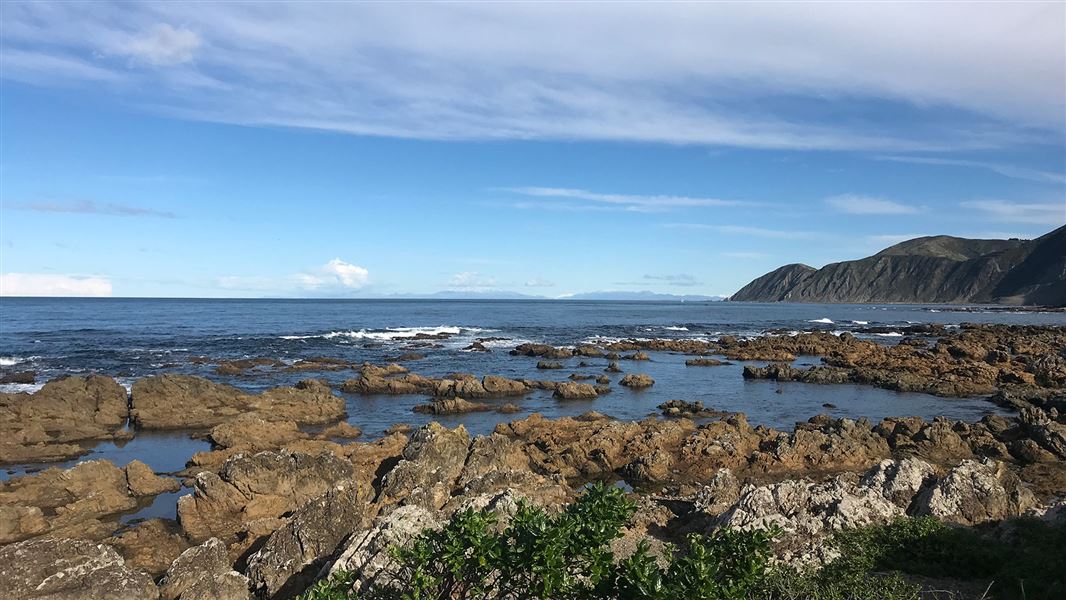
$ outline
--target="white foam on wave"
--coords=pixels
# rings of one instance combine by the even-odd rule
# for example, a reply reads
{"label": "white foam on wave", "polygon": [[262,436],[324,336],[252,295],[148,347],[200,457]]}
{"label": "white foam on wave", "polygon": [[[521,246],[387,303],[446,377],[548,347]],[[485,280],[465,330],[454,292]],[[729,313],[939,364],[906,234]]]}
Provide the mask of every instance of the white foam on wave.
{"label": "white foam on wave", "polygon": [[22,384],[14,383],[12,384],[0,384],[0,392],[5,393],[18,393],[20,392],[33,393],[39,390],[44,386],[40,383],[28,384]]}
{"label": "white foam on wave", "polygon": [[888,332],[884,333],[878,333],[874,335],[876,335],[880,337],[902,337],[904,333],[898,332]]}
{"label": "white foam on wave", "polygon": [[12,366],[37,359],[41,357],[36,356],[26,357],[27,358],[19,357],[8,356],[6,357],[0,357],[0,367]]}
{"label": "white foam on wave", "polygon": [[496,330],[471,327],[444,326],[436,327],[398,327],[373,330],[366,329],[343,331],[333,331],[323,334],[298,335],[280,336],[283,340],[332,339],[340,338],[349,339],[383,341],[400,340],[414,338],[421,336],[456,336],[464,332],[471,333],[478,333],[491,332]]}
{"label": "white foam on wave", "polygon": [[852,320],[851,323],[857,325],[868,325],[869,323],[868,321],[858,320]]}
{"label": "white foam on wave", "polygon": [[686,327],[682,326],[665,326],[661,328],[668,331],[688,331],[690,330]]}
{"label": "white foam on wave", "polygon": [[807,322],[811,323],[832,324],[834,324],[834,321],[828,318],[822,318],[818,319],[810,320]]}

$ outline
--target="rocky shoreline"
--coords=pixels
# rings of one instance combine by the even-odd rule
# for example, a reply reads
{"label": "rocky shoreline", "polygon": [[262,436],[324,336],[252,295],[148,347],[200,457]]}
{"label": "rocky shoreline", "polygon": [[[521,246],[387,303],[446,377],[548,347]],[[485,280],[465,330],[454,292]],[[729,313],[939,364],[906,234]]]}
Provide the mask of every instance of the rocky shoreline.
{"label": "rocky shoreline", "polygon": [[[658,553],[693,531],[779,527],[785,532],[775,548],[779,561],[819,565],[831,559],[821,541],[833,531],[925,514],[961,527],[991,527],[1013,516],[1060,519],[1066,490],[1066,417],[1062,413],[1066,384],[1066,330],[1050,327],[969,326],[908,331],[898,345],[887,346],[842,335],[820,333],[717,340],[633,340],[570,348],[530,344],[515,348],[514,355],[553,361],[581,358],[639,363],[655,350],[698,355],[692,367],[713,366],[718,359],[790,361],[799,355],[822,357],[824,365],[805,369],[779,363],[745,370],[744,377],[823,383],[845,382],[928,391],[946,396],[983,394],[1019,410],[1015,416],[990,415],[973,422],[900,416],[875,422],[817,415],[787,431],[751,425],[742,413],[722,414],[698,403],[672,401],[661,406],[666,417],[623,422],[595,412],[554,420],[535,415],[498,425],[491,435],[471,436],[466,429],[433,423],[409,432],[400,427],[377,440],[357,441],[361,432],[345,422],[346,402],[317,379],[253,394],[195,376],[166,374],[135,381],[130,395],[111,378],[96,375],[52,380],[34,394],[0,394],[0,463],[53,462],[83,455],[89,442],[127,438],[147,429],[189,429],[211,441],[211,450],[191,456],[182,472],[164,475],[135,460],[123,466],[96,459],[0,482],[0,598],[289,598],[331,572],[348,571],[364,583],[390,570],[389,548],[469,507],[508,513],[520,498],[552,510],[573,499],[589,481],[617,482],[631,490],[639,509],[621,538],[613,542],[619,557],[631,553],[640,539],[651,539]],[[399,365],[337,365],[360,372],[341,387],[354,394],[417,393],[431,398],[421,409],[433,414],[502,408],[535,390],[550,390],[559,401],[610,393],[609,384],[454,374],[437,378],[420,376]],[[125,523],[123,517],[152,502],[176,502],[177,518]],[[633,387],[654,384],[650,377],[630,372]],[[275,368],[257,361],[246,368]]]}

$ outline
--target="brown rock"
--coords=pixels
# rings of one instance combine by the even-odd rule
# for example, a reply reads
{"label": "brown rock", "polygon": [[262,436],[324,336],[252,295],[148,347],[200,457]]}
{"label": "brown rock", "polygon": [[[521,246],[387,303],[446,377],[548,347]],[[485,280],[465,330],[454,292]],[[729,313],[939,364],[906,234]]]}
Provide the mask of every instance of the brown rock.
{"label": "brown rock", "polygon": [[109,546],[88,541],[65,539],[39,539],[20,542],[0,547],[0,598],[15,600],[47,599],[52,600],[73,600],[83,598],[97,600],[158,600],[158,591],[150,576],[129,568],[115,549]]}
{"label": "brown rock", "polygon": [[643,374],[627,374],[620,380],[620,385],[636,389],[646,388],[651,386],[654,384],[654,380],[650,376]]}
{"label": "brown rock", "polygon": [[116,548],[125,559],[126,564],[133,568],[142,570],[155,577],[163,575],[175,559],[191,545],[181,534],[175,522],[159,519],[151,519],[137,524],[108,539],[107,543]]}
{"label": "brown rock", "polygon": [[555,398],[565,400],[594,399],[598,396],[596,388],[590,384],[571,382],[562,382],[556,387],[554,393]]}

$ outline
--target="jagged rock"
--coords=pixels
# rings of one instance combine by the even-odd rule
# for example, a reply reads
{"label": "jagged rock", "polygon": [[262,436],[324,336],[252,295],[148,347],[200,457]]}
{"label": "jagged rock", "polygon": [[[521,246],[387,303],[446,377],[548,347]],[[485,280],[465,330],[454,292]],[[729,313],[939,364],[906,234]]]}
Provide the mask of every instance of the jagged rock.
{"label": "jagged rock", "polygon": [[403,450],[402,458],[396,466],[385,475],[377,501],[381,503],[395,503],[416,504],[436,510],[446,503],[466,461],[470,439],[466,429],[461,425],[452,430],[433,422],[417,430]]}
{"label": "jagged rock", "polygon": [[705,408],[701,401],[694,401],[690,402],[681,400],[671,400],[657,406],[663,415],[674,417],[680,416],[697,417],[716,417],[724,416],[729,413],[712,409]]}
{"label": "jagged rock", "polygon": [[368,526],[372,509],[366,496],[356,487],[340,490],[330,490],[301,507],[284,526],[272,533],[263,546],[249,558],[246,572],[256,593],[267,598],[287,598],[305,589],[319,572],[328,558],[349,535]]}
{"label": "jagged rock", "polygon": [[606,372],[619,373],[623,372],[619,365],[616,361],[612,361],[605,369]]}
{"label": "jagged rock", "polygon": [[536,366],[537,369],[548,370],[554,370],[561,369],[565,366],[561,362],[555,361],[539,361]]}
{"label": "jagged rock", "polygon": [[932,515],[946,521],[967,525],[971,525],[1000,520],[1019,515],[1037,505],[1033,495],[1004,464],[997,461],[980,462],[972,460],[965,460],[915,499],[915,510],[917,514]]}
{"label": "jagged rock", "polygon": [[384,587],[394,584],[399,567],[390,554],[389,549],[395,546],[402,546],[406,544],[425,529],[438,528],[442,525],[433,512],[417,505],[405,505],[376,520],[374,528],[356,534],[346,543],[336,559],[326,572],[327,576],[342,571],[354,574],[356,579],[355,589],[364,589],[372,585]]}
{"label": "jagged rock", "polygon": [[491,396],[510,396],[523,395],[531,391],[523,382],[499,376],[491,375],[486,375],[482,381],[482,385],[486,392]]}
{"label": "jagged rock", "polygon": [[126,439],[132,434],[123,428],[128,414],[127,395],[125,389],[111,378],[97,375],[84,376],[72,376],[53,379],[34,393],[0,393],[0,463],[52,461],[76,457],[87,452],[84,448],[71,442],[89,440]]}
{"label": "jagged rock", "polygon": [[643,374],[627,374],[620,380],[620,385],[636,389],[651,387],[654,383],[654,379],[647,375]]}
{"label": "jagged rock", "polygon": [[1066,460],[1066,425],[1053,421],[1048,412],[1035,408],[1028,408],[1021,411],[1020,420],[1028,436],[1043,449],[1062,460]]}
{"label": "jagged rock", "polygon": [[459,397],[455,397],[424,404],[419,404],[412,408],[414,412],[438,415],[453,414],[458,414],[481,411],[489,411],[494,409],[489,404],[471,402]]}
{"label": "jagged rock", "polygon": [[567,348],[558,348],[545,344],[526,343],[518,346],[508,353],[516,356],[520,355],[524,356],[541,357],[551,359],[563,359],[572,357],[574,355],[573,351]]}
{"label": "jagged rock", "polygon": [[158,591],[150,576],[129,568],[115,549],[107,545],[82,540],[60,539],[38,539],[24,541],[0,547],[0,598],[7,600],[31,600],[35,599],[64,600],[88,599],[97,600],[158,600]]}
{"label": "jagged rock", "polygon": [[23,371],[21,372],[11,372],[0,375],[0,384],[31,384],[35,383],[36,377],[36,373],[32,371]]}
{"label": "jagged rock", "polygon": [[598,393],[595,387],[589,384],[573,382],[562,382],[557,385],[554,392],[554,397],[560,399],[566,400],[587,399],[593,399],[597,397]]}
{"label": "jagged rock", "polygon": [[355,469],[350,461],[330,453],[312,455],[296,452],[262,452],[252,455],[237,455],[227,461],[218,473],[202,472],[196,475],[193,481],[194,493],[180,498],[177,505],[179,521],[191,540],[201,542],[216,536],[229,544],[239,532],[246,531],[254,521],[281,524],[277,520],[283,515],[299,507],[311,498],[337,487],[355,485]]}
{"label": "jagged rock", "polygon": [[727,510],[740,499],[740,483],[730,469],[723,468],[718,470],[708,483],[697,491],[693,499],[694,507],[697,511],[716,516]]}
{"label": "jagged rock", "polygon": [[232,570],[226,544],[216,538],[210,538],[200,545],[187,549],[175,560],[160,583],[160,600],[188,600],[189,598],[225,600],[250,600],[249,582],[247,578]]}
{"label": "jagged rock", "polygon": [[630,355],[626,355],[618,357],[625,360],[642,361],[649,361],[650,357],[647,353],[643,352],[636,352]]}
{"label": "jagged rock", "polygon": [[860,480],[860,486],[874,490],[887,499],[903,509],[907,509],[915,497],[935,476],[935,470],[929,463],[915,458],[905,458],[899,461],[893,460],[885,460],[869,471]]}
{"label": "jagged rock", "polygon": [[166,374],[139,380],[133,384],[131,417],[139,426],[149,429],[184,428],[210,428],[247,413],[254,413],[264,421],[294,421],[298,423],[321,424],[332,422],[344,417],[346,411],[344,399],[334,396],[326,384],[316,380],[305,380],[292,387],[273,388],[256,395],[250,395],[236,388],[189,375]]}
{"label": "jagged rock", "polygon": [[130,494],[136,497],[154,496],[164,492],[173,492],[180,489],[180,482],[171,478],[158,476],[149,466],[137,460],[129,462],[125,468],[128,490]]}
{"label": "jagged rock", "polygon": [[596,384],[603,385],[608,385],[611,381],[609,377],[605,375],[601,375],[595,378]]}

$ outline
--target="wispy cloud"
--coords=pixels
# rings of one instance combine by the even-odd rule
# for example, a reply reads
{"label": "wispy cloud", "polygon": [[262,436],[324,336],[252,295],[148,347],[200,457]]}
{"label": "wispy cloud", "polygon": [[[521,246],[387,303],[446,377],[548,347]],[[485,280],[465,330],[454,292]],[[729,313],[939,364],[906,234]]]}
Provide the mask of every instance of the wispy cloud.
{"label": "wispy cloud", "polygon": [[646,274],[642,277],[646,285],[649,281],[665,283],[672,286],[685,287],[690,287],[702,284],[694,275],[681,273],[682,274],[670,274],[660,275]]}
{"label": "wispy cloud", "polygon": [[842,213],[862,215],[891,215],[912,214],[920,212],[920,208],[886,199],[877,197],[855,194],[843,194],[824,199],[827,204]]}
{"label": "wispy cloud", "polygon": [[660,226],[672,229],[713,231],[721,234],[778,239],[816,239],[825,235],[816,232],[770,229],[757,227],[736,225],[718,225],[694,223],[665,223]]}
{"label": "wispy cloud", "polygon": [[44,297],[77,296],[103,297],[112,295],[112,284],[108,278],[97,276],[86,276],[26,273],[5,273],[0,276],[0,296],[40,296]]}
{"label": "wispy cloud", "polygon": [[[61,88],[112,80],[115,98],[184,118],[251,125],[290,126],[367,135],[431,139],[541,139],[655,142],[773,148],[875,149],[892,152],[988,146],[1064,128],[1062,25],[1065,10],[1061,3],[981,3],[873,4],[849,11],[832,4],[784,4],[771,11],[739,3],[672,4],[492,3],[221,3],[118,3],[25,2],[4,4],[3,77]],[[839,107],[863,101],[894,109],[892,120],[835,120]],[[943,120],[943,111],[954,109],[955,120]]]}
{"label": "wispy cloud", "polygon": [[471,271],[456,273],[447,283],[447,287],[451,289],[468,291],[473,290],[482,290],[493,287],[497,285],[496,277]]}
{"label": "wispy cloud", "polygon": [[503,189],[503,191],[525,196],[587,202],[596,205],[612,206],[622,210],[642,212],[656,212],[679,208],[708,207],[728,207],[743,206],[749,204],[741,201],[710,198],[669,195],[645,195],[602,193],[580,189],[545,187],[512,187]]}
{"label": "wispy cloud", "polygon": [[910,156],[880,156],[876,159],[915,164],[949,166],[983,169],[991,171],[1006,177],[1043,183],[1060,184],[1066,183],[1066,173],[1040,170],[1001,163],[933,157]]}
{"label": "wispy cloud", "polygon": [[366,268],[335,258],[319,267],[296,273],[278,276],[254,276],[236,275],[217,277],[214,282],[216,286],[228,290],[278,293],[282,294],[300,291],[322,293],[344,293],[361,289],[369,283],[369,272]]}
{"label": "wispy cloud", "polygon": [[1066,223],[1066,200],[1057,202],[1041,203],[1024,203],[993,199],[987,200],[977,200],[961,202],[959,206],[975,211],[981,216],[1004,222],[1026,223],[1057,226]]}
{"label": "wispy cloud", "polygon": [[555,284],[539,277],[535,277],[524,282],[524,287],[554,287]]}
{"label": "wispy cloud", "polygon": [[72,202],[54,202],[46,201],[38,202],[16,203],[12,205],[13,208],[37,212],[58,213],[92,214],[137,217],[152,217],[173,219],[178,216],[173,212],[142,207],[115,203],[97,203],[92,201],[84,200]]}

